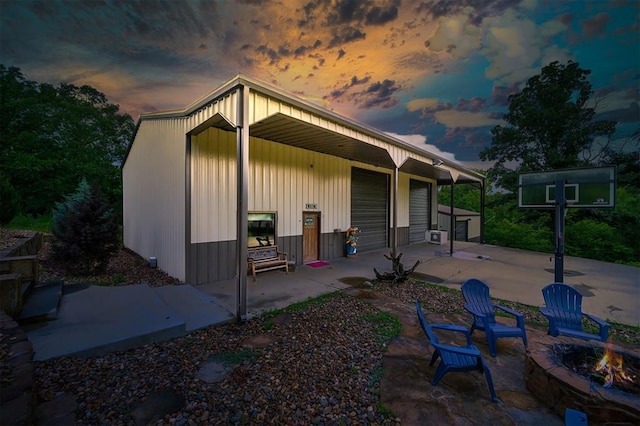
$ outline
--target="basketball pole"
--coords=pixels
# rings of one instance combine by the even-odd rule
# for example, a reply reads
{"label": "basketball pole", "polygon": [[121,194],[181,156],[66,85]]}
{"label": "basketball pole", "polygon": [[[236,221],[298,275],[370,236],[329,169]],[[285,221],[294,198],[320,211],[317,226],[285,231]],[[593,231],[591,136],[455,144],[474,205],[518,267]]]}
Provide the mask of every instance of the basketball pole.
{"label": "basketball pole", "polygon": [[565,191],[565,180],[555,180],[555,252],[554,277],[555,283],[563,283],[564,249],[564,236],[565,214],[564,216],[566,202]]}

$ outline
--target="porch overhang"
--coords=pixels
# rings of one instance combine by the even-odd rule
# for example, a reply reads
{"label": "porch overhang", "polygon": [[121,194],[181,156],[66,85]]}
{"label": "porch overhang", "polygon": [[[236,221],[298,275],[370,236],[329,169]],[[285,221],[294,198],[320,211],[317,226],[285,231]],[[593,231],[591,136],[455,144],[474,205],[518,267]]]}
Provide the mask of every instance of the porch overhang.
{"label": "porch overhang", "polygon": [[250,128],[251,136],[267,140],[350,160],[390,169],[395,167],[394,161],[385,149],[371,144],[306,122],[281,113],[277,113],[252,124]]}

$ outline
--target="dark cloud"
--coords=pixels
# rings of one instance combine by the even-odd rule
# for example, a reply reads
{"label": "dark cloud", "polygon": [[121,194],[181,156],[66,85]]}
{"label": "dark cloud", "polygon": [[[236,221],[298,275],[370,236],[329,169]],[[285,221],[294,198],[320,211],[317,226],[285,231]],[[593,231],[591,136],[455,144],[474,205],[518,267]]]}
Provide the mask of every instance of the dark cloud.
{"label": "dark cloud", "polygon": [[348,27],[343,27],[335,28],[332,32],[333,37],[329,43],[328,47],[330,48],[343,45],[344,44],[366,38],[366,33],[363,33],[359,28],[347,26]]}
{"label": "dark cloud", "polygon": [[336,1],[322,0],[312,0],[296,11],[304,16],[295,18],[299,28],[315,28],[316,25],[320,25],[324,28],[330,29],[331,38],[328,44],[328,48],[339,46],[343,44],[367,38],[363,27],[368,25],[372,26],[383,25],[393,21],[398,18],[398,8],[400,0],[383,2],[372,0],[340,0]]}
{"label": "dark cloud", "polygon": [[366,23],[372,25],[382,25],[387,23],[396,19],[398,15],[398,11],[397,4],[390,4],[385,7],[376,6],[367,12],[366,17]]}
{"label": "dark cloud", "polygon": [[505,111],[489,111],[484,113],[486,114],[486,116],[491,119],[500,120],[504,118]]}
{"label": "dark cloud", "polygon": [[[270,64],[275,64],[284,59],[290,58],[309,57],[313,58],[315,55],[308,53],[315,50],[320,47],[322,43],[320,40],[316,40],[312,45],[301,45],[292,50],[287,43],[277,47],[277,50],[266,45],[260,45],[255,48],[256,52],[269,58]],[[240,49],[246,49],[249,45],[245,44]]]}
{"label": "dark cloud", "polygon": [[468,16],[468,20],[472,25],[480,25],[485,17],[496,16],[502,14],[505,10],[518,7],[522,0],[450,0],[446,1],[440,0],[429,0],[420,2],[415,8],[417,14],[425,14],[429,17],[435,20],[439,18],[459,14],[465,12]]}
{"label": "dark cloud", "polygon": [[508,107],[509,103],[509,96],[520,92],[519,88],[517,83],[512,83],[508,86],[493,86],[492,90],[491,99],[491,104],[495,106],[501,106]]}
{"label": "dark cloud", "polygon": [[368,76],[361,79],[358,79],[357,76],[353,76],[351,79],[349,87],[350,86],[351,87],[368,83],[370,81],[370,77]]}
{"label": "dark cloud", "polygon": [[580,21],[585,35],[589,37],[595,37],[604,35],[604,31],[606,26],[610,20],[609,14],[605,13],[601,13],[591,18]]}
{"label": "dark cloud", "polygon": [[341,23],[347,23],[353,21],[357,21],[361,20],[364,13],[359,2],[350,0],[337,1],[335,7],[335,13],[329,15],[329,19],[336,22]]}
{"label": "dark cloud", "polygon": [[309,54],[308,57],[312,59],[316,59],[318,62],[318,63],[315,67],[314,65],[314,69],[316,69],[324,65],[325,61],[325,60],[320,54],[316,53],[312,54]]}
{"label": "dark cloud", "polygon": [[574,15],[570,13],[564,13],[566,14],[559,15],[556,19],[563,24],[568,26],[574,18]]}
{"label": "dark cloud", "polygon": [[635,40],[637,44],[638,34],[640,34],[640,25],[637,21],[632,24],[628,26],[619,28],[612,32],[613,35],[622,35],[631,34],[636,35]]}
{"label": "dark cloud", "polygon": [[448,128],[446,132],[442,137],[438,139],[438,145],[447,145],[447,150],[454,152],[458,161],[466,161],[477,160],[479,152],[491,145],[492,138],[485,128],[465,128],[457,127],[455,128]]}
{"label": "dark cloud", "polygon": [[37,0],[28,3],[28,7],[34,15],[39,17],[43,20],[50,19],[51,16],[55,16],[62,13],[61,6],[59,3],[46,0]]}
{"label": "dark cloud", "polygon": [[640,89],[637,87],[628,87],[625,92],[624,100],[625,99],[629,99],[637,101],[640,101]]}
{"label": "dark cloud", "polygon": [[279,46],[278,49],[278,56],[287,57],[291,55],[291,53],[290,49],[286,46]]}
{"label": "dark cloud", "polygon": [[466,99],[460,98],[458,100],[458,104],[455,110],[462,111],[478,112],[485,108],[486,104],[484,98],[478,97],[474,97],[470,99]]}
{"label": "dark cloud", "polygon": [[606,120],[615,121],[619,123],[637,123],[640,119],[640,104],[636,101],[632,101],[627,108],[623,108],[609,111],[595,115],[594,120]]}
{"label": "dark cloud", "polygon": [[352,102],[362,109],[368,109],[376,107],[384,109],[393,107],[399,102],[395,95],[401,88],[397,86],[395,81],[387,80],[375,82],[361,90],[353,90],[354,88],[368,84],[370,81],[370,77],[359,78],[354,75],[349,82],[341,87],[334,89],[329,95],[324,97],[324,99],[329,99],[340,102],[343,98]]}
{"label": "dark cloud", "polygon": [[605,87],[599,88],[594,91],[594,94],[596,98],[600,98],[604,97],[613,92],[617,89],[613,86],[607,86]]}
{"label": "dark cloud", "polygon": [[395,65],[400,69],[414,69],[418,70],[431,69],[436,69],[442,67],[442,64],[437,55],[433,55],[425,51],[426,52],[414,52],[406,55],[396,60]]}
{"label": "dark cloud", "polygon": [[273,49],[265,45],[261,45],[257,47],[256,47],[255,51],[261,54],[266,56],[270,59],[270,63],[273,64],[277,62],[278,56],[277,52]]}
{"label": "dark cloud", "polygon": [[281,46],[278,50],[278,55],[284,57],[293,57],[297,58],[303,56],[310,56],[308,53],[317,49],[323,44],[320,40],[316,40],[313,44],[309,45],[301,45],[292,50],[285,46]]}
{"label": "dark cloud", "polygon": [[365,90],[354,95],[354,99],[357,105],[364,109],[369,109],[375,107],[386,109],[397,105],[398,100],[394,95],[400,88],[391,80],[386,79],[383,81],[374,83]]}
{"label": "dark cloud", "polygon": [[360,79],[356,76],[353,76],[348,83],[339,88],[332,91],[329,97],[334,100],[339,98],[345,95],[352,87],[365,84],[370,81],[370,77],[364,77]]}

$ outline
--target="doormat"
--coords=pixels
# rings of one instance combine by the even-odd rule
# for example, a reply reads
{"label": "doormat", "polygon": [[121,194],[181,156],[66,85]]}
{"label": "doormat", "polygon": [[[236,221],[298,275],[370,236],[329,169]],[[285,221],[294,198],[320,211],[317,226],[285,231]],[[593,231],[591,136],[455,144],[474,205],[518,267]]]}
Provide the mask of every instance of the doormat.
{"label": "doormat", "polygon": [[329,265],[329,263],[324,261],[317,261],[309,263],[308,262],[307,266],[314,267],[314,268],[317,267],[325,266]]}

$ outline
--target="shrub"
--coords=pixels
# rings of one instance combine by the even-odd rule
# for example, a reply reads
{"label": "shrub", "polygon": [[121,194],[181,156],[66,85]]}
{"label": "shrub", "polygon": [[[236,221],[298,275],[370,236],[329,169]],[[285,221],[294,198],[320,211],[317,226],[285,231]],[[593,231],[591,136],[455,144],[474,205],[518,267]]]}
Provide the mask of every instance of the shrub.
{"label": "shrub", "polygon": [[19,212],[19,202],[20,198],[18,193],[6,176],[0,174],[0,224],[5,224],[11,221]]}
{"label": "shrub", "polygon": [[53,220],[51,212],[48,214],[35,217],[21,214],[16,215],[10,222],[4,226],[9,229],[22,230],[37,231],[50,234],[52,232],[53,224]]}
{"label": "shrub", "polygon": [[634,250],[624,244],[624,239],[619,230],[605,223],[595,221],[591,219],[583,219],[566,225],[566,238],[565,242],[567,254],[572,256],[588,258],[609,262],[628,261],[633,261]]}
{"label": "shrub", "polygon": [[93,189],[84,178],[80,183],[75,193],[65,196],[64,202],[56,204],[53,214],[53,233],[55,238],[52,247],[53,256],[64,264],[68,272],[84,274],[104,272],[110,259],[119,248],[119,229],[115,214],[98,191]]}

